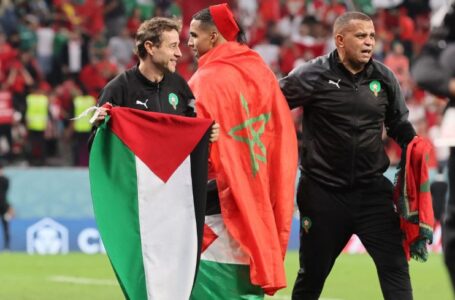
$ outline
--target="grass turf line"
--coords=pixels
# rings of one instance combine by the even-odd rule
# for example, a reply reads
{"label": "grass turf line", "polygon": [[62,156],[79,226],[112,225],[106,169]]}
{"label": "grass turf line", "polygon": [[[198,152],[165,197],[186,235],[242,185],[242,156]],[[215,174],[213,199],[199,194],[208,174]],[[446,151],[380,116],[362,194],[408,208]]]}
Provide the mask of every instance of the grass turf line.
{"label": "grass turf line", "polygon": [[[107,257],[103,255],[88,255],[76,253],[65,255],[48,256],[30,255],[24,253],[4,252],[0,254],[0,299],[17,300],[79,300],[83,299],[98,300],[122,300],[123,296],[115,278]],[[351,255],[343,254],[339,258],[326,283],[321,298],[325,300],[347,300],[382,299],[375,268],[371,258],[367,255]],[[426,263],[411,262],[410,268],[415,300],[426,300],[430,299],[447,300],[454,299],[446,270],[443,263],[441,255],[432,254]],[[292,287],[298,267],[298,255],[295,251],[287,253],[286,260],[288,287],[278,292],[275,297],[267,297],[266,299],[286,300],[290,298]]]}

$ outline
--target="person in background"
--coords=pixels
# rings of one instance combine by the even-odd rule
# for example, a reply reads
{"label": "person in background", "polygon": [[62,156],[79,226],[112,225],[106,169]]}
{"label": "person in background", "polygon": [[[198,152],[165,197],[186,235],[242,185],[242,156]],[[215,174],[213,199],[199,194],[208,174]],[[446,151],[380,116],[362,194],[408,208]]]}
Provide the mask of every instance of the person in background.
{"label": "person in background", "polygon": [[0,163],[0,217],[3,229],[4,247],[5,251],[10,249],[10,230],[9,223],[10,219],[14,216],[14,211],[12,207],[9,203],[7,199],[7,194],[9,187],[9,180],[4,174],[3,169],[3,165],[4,164]]}
{"label": "person in background", "polygon": [[44,166],[47,157],[46,140],[45,134],[49,124],[49,98],[42,85],[36,84],[31,91],[26,97],[26,107],[25,118],[29,141],[28,158],[31,165]]}
{"label": "person in background", "polygon": [[[448,124],[452,122],[447,131],[453,139],[453,116],[450,121],[449,115],[454,115],[455,105],[455,1],[452,0],[432,17],[433,26],[430,36],[420,55],[416,58],[411,69],[411,74],[413,78],[420,87],[436,95],[446,97],[449,99],[448,107],[445,114]],[[447,203],[443,220],[443,248],[445,263],[449,272],[453,288],[455,292],[455,143],[450,143],[450,155],[448,160],[449,198]]]}

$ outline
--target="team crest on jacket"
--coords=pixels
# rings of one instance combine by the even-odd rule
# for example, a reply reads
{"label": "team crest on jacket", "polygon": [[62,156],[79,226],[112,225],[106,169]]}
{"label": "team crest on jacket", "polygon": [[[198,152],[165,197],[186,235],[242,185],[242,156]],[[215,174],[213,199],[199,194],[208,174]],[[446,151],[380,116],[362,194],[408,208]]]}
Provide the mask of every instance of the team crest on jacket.
{"label": "team crest on jacket", "polygon": [[302,217],[301,224],[302,227],[306,234],[310,233],[309,232],[310,227],[311,229],[312,223],[312,222],[310,218],[308,217]]}
{"label": "team crest on jacket", "polygon": [[168,100],[171,105],[174,109],[175,111],[177,108],[177,106],[179,102],[178,96],[174,93],[170,93],[168,97]]}
{"label": "team crest on jacket", "polygon": [[381,83],[379,81],[375,80],[373,80],[372,82],[371,80],[369,87],[372,92],[373,92],[376,97],[378,96],[378,94],[381,90]]}

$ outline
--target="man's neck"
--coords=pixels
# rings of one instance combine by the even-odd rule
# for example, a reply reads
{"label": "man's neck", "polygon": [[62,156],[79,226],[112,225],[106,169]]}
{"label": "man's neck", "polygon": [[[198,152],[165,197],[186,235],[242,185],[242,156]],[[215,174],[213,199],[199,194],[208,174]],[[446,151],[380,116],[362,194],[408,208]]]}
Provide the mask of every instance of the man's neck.
{"label": "man's neck", "polygon": [[164,77],[164,73],[160,70],[155,67],[152,63],[148,63],[144,61],[140,61],[138,68],[141,74],[149,80],[156,83],[160,82],[163,78]]}
{"label": "man's neck", "polygon": [[227,42],[227,40],[225,40],[221,35],[214,44],[214,48],[215,47],[219,46]]}
{"label": "man's neck", "polygon": [[363,64],[357,65],[352,64],[345,56],[345,54],[340,51],[336,51],[338,52],[338,58],[339,60],[348,71],[354,75],[362,71],[365,67]]}
{"label": "man's neck", "polygon": [[221,38],[217,40],[212,46],[209,50],[199,57],[196,59],[200,60],[205,55],[209,53],[215,49],[219,46],[226,43],[227,41],[223,38]]}

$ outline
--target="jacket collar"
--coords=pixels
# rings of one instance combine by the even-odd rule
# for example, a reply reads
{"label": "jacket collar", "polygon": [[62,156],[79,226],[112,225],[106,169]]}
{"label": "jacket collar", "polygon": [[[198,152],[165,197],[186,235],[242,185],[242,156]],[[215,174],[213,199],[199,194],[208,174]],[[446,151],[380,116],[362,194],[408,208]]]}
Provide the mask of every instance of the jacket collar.
{"label": "jacket collar", "polygon": [[370,58],[370,59],[365,66],[363,70],[356,74],[355,75],[350,72],[344,65],[340,60],[337,50],[336,49],[330,53],[329,56],[329,60],[331,67],[344,74],[348,76],[355,77],[364,75],[371,76],[372,73],[374,68],[373,65],[373,58]]}
{"label": "jacket collar", "polygon": [[161,85],[165,83],[170,75],[170,72],[165,72],[163,77],[161,81],[159,82],[155,82],[151,81],[142,74],[138,68],[139,64],[137,64],[133,69],[134,74],[137,76],[142,83],[148,86],[158,88],[160,84]]}

